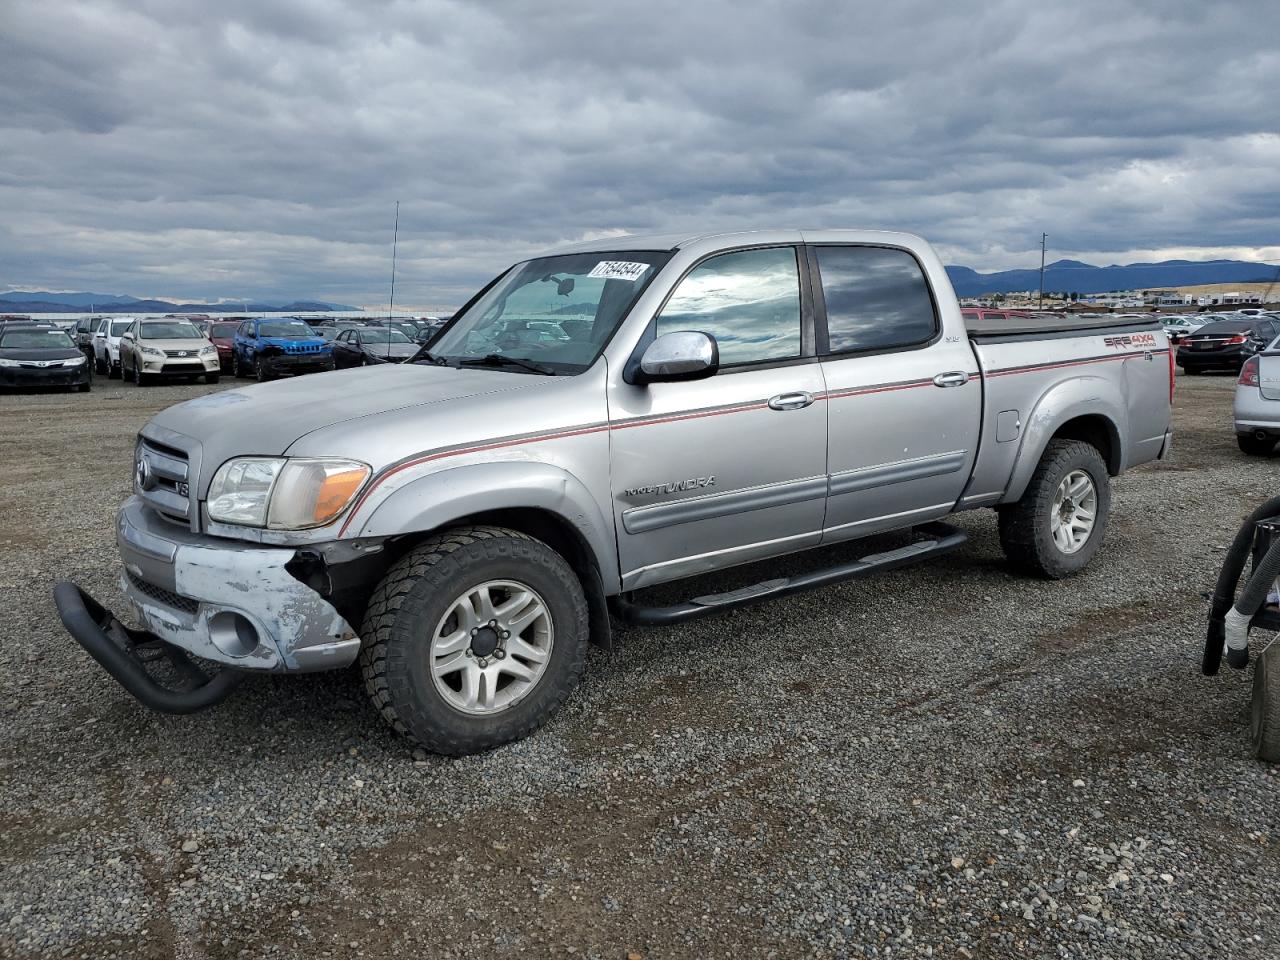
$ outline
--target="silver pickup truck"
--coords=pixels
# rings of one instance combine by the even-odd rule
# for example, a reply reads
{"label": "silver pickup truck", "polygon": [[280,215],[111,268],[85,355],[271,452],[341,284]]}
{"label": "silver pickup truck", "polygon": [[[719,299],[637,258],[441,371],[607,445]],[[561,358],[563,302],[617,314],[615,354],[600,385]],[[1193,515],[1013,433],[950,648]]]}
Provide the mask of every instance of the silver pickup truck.
{"label": "silver pickup truck", "polygon": [[[137,698],[156,709],[186,713],[216,703],[250,672],[331,671],[359,663],[368,692],[388,722],[412,740],[442,754],[468,754],[526,735],[546,720],[579,681],[587,642],[610,643],[610,622],[671,623],[929,558],[962,545],[965,535],[941,520],[960,510],[996,508],[1003,547],[1015,569],[1055,579],[1079,571],[1102,545],[1110,503],[1110,477],[1169,453],[1172,369],[1165,332],[1141,322],[1010,320],[966,327],[942,264],[926,242],[911,235],[869,231],[764,231],[715,235],[626,237],[587,243],[518,263],[483,288],[413,362],[350,370],[209,394],[159,413],[138,435],[133,494],[117,518],[123,590],[143,628],[128,628],[72,583],[54,588],[61,618],[75,638]],[[644,602],[643,587],[896,529],[905,545],[810,573],[662,606]]]}

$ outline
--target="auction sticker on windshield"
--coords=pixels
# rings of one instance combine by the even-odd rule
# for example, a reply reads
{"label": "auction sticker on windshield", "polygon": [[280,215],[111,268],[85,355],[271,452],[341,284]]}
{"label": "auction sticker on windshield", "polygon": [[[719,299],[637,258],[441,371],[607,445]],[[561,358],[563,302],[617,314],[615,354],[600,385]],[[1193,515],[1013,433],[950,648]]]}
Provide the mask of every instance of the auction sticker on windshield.
{"label": "auction sticker on windshield", "polygon": [[616,279],[635,282],[650,268],[648,264],[635,262],[621,261],[600,261],[590,272],[588,276],[593,278]]}

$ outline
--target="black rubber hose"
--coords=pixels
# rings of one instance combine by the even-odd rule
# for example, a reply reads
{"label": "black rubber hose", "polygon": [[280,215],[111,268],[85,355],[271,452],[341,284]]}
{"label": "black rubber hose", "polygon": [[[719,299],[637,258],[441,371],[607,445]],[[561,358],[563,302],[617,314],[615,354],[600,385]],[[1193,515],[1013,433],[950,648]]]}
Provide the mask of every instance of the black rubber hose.
{"label": "black rubber hose", "polygon": [[1248,560],[1254,540],[1257,523],[1280,515],[1280,497],[1273,497],[1254,510],[1242,523],[1226,554],[1212,595],[1205,649],[1202,661],[1202,673],[1212,676],[1218,672],[1222,658],[1225,639],[1224,622],[1225,615],[1235,603],[1235,591]]}
{"label": "black rubber hose", "polygon": [[[1231,627],[1230,621],[1235,621],[1235,629],[1240,629],[1240,618],[1252,619],[1265,602],[1267,596],[1280,573],[1280,541],[1276,541],[1255,565],[1253,573],[1234,606],[1224,617],[1224,630]],[[1230,666],[1239,669],[1247,667],[1249,661],[1248,630],[1247,624],[1244,628],[1245,646],[1227,645],[1225,655]]]}

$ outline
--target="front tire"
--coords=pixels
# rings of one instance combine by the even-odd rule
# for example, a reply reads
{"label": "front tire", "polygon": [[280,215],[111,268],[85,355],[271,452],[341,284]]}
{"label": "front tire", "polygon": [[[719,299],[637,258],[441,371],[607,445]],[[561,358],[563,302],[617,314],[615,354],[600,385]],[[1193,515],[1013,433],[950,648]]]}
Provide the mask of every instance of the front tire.
{"label": "front tire", "polygon": [[1244,453],[1251,456],[1265,457],[1270,455],[1276,446],[1276,437],[1265,437],[1260,439],[1252,435],[1238,434],[1237,438],[1239,449]]}
{"label": "front tire", "polygon": [[256,358],[254,369],[254,376],[258,382],[266,382],[271,379],[267,371],[263,358],[260,356]]}
{"label": "front tire", "polygon": [[577,684],[583,670],[588,633],[588,608],[581,584],[566,560],[542,542],[517,531],[496,527],[462,527],[434,536],[405,555],[389,571],[370,599],[361,632],[366,642],[359,659],[369,697],[392,727],[410,740],[434,752],[455,756],[474,754],[526,736],[546,722]]}
{"label": "front tire", "polygon": [[1021,499],[1016,503],[999,509],[999,534],[1004,552],[1016,570],[1048,579],[1060,579],[1075,574],[1086,566],[1103,542],[1109,517],[1111,494],[1106,465],[1097,449],[1084,441],[1056,439],[1049,443]]}
{"label": "front tire", "polygon": [[108,353],[106,360],[106,370],[108,379],[124,379],[123,360],[113,361]]}
{"label": "front tire", "polygon": [[208,373],[204,375],[204,382],[209,385],[214,385],[219,383],[220,379],[220,373]]}

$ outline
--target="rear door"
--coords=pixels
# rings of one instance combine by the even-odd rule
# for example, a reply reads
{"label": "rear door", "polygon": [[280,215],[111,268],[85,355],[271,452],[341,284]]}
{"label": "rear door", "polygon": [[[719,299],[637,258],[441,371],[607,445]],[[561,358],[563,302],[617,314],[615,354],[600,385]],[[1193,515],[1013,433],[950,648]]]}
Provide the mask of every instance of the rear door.
{"label": "rear door", "polygon": [[693,267],[676,286],[654,320],[654,335],[686,330],[704,331],[717,339],[721,367],[716,375],[699,381],[611,387],[609,400],[612,489],[624,590],[816,545],[820,538],[826,488],[826,421],[821,370],[813,355],[807,295],[802,305],[799,251],[795,246],[772,246],[714,254]]}
{"label": "rear door", "polygon": [[808,248],[815,293],[817,344],[827,389],[829,491],[823,541],[845,539],[946,515],[959,498],[972,470],[981,426],[982,389],[968,338],[958,333],[946,338],[933,293],[918,259],[904,248],[861,245],[816,245]]}

